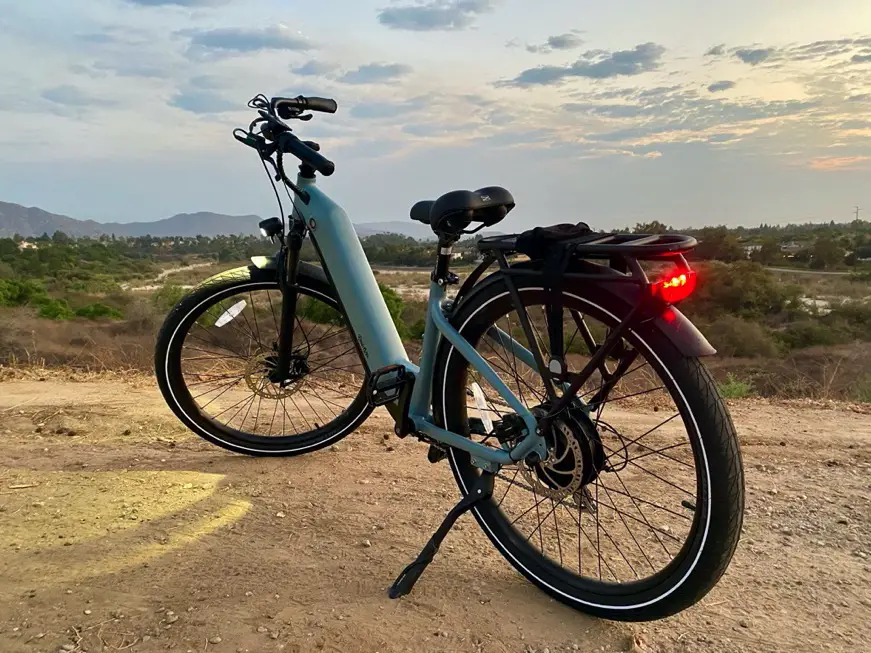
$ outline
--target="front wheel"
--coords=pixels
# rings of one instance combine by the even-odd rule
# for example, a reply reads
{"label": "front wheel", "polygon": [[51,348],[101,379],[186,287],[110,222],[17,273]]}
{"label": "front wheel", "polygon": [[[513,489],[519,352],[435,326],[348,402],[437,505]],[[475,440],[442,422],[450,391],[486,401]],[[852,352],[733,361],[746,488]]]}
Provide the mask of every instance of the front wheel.
{"label": "front wheel", "polygon": [[[683,357],[673,343],[648,322],[630,330],[603,367],[583,387],[572,405],[554,421],[548,440],[549,459],[536,465],[520,463],[500,469],[492,499],[473,510],[480,525],[503,556],[530,581],[556,599],[576,609],[605,618],[630,621],[652,620],[675,614],[700,600],[722,576],[735,550],[741,530],[744,496],[742,464],[735,429],[710,375],[698,359]],[[460,306],[452,322],[532,413],[544,414],[551,400],[537,371],[524,364],[508,337],[527,347],[516,308],[503,281],[496,277],[483,285]],[[494,447],[512,447],[512,410],[447,340],[438,352],[434,415],[440,425]],[[563,338],[567,371],[579,372],[604,338],[626,316],[627,306],[590,283],[563,289]],[[519,294],[546,362],[549,358],[546,292],[532,279],[519,282]],[[461,491],[466,494],[480,473],[465,452],[451,450],[449,461]],[[600,392],[608,377],[617,380],[606,397]]]}
{"label": "front wheel", "polygon": [[372,413],[364,391],[366,374],[351,333],[333,291],[318,268],[301,263],[289,378],[277,383],[270,379],[278,359],[278,339],[282,297],[274,271],[243,267],[211,280],[182,299],[167,317],[156,342],[155,367],[160,390],[175,415],[196,434],[217,445],[241,454],[265,456],[292,456],[320,449],[348,435]]}

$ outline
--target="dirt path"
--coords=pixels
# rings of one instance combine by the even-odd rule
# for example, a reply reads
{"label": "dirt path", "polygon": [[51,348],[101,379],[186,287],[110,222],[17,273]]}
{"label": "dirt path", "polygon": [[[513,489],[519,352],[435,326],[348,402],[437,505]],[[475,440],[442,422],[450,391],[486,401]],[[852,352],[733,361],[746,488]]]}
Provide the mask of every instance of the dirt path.
{"label": "dirt path", "polygon": [[556,604],[523,580],[501,559],[471,519],[464,518],[410,597],[397,602],[388,600],[384,590],[419,549],[458,494],[445,465],[429,466],[422,444],[382,437],[392,431],[385,415],[376,414],[361,430],[330,450],[295,459],[267,460],[234,456],[200,441],[177,424],[150,382],[66,382],[49,380],[0,382],[0,431],[5,460],[0,472],[0,652],[75,651],[259,651],[416,652],[629,651],[636,635],[646,643],[639,651],[867,651],[871,645],[871,416],[843,406],[827,409],[740,402],[731,409],[741,434],[747,472],[748,500],[744,537],[726,577],[701,604],[672,619],[648,624],[614,624],[586,617]]}
{"label": "dirt path", "polygon": [[[146,281],[144,285],[133,287],[129,283],[121,284],[122,290],[129,290],[139,292],[143,292],[156,290],[162,287],[162,281],[167,277],[173,274],[194,269],[208,267],[212,267],[216,265],[214,262],[207,262],[203,263],[194,263],[187,266],[182,266],[171,268],[164,270],[152,279]],[[183,285],[182,288],[189,288],[194,286],[188,285]]]}

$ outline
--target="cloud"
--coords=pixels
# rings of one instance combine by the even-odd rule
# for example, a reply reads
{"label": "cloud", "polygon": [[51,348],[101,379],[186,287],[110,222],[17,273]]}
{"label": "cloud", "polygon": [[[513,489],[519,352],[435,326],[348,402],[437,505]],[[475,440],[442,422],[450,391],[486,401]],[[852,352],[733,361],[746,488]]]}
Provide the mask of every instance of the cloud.
{"label": "cloud", "polygon": [[734,51],[735,56],[743,62],[755,66],[771,58],[775,52],[775,48],[760,48],[750,49],[742,48]]}
{"label": "cloud", "polygon": [[141,6],[151,7],[152,6],[166,6],[173,5],[183,7],[195,7],[216,6],[224,4],[229,0],[125,0],[129,3]]}
{"label": "cloud", "polygon": [[356,69],[348,72],[339,79],[340,82],[351,84],[368,84],[385,83],[394,81],[412,72],[413,69],[409,66],[404,64],[384,64],[375,63],[363,65]]}
{"label": "cloud", "polygon": [[540,45],[526,45],[527,51],[534,53],[548,53],[557,50],[561,51],[574,49],[582,45],[584,42],[576,32],[571,32],[563,34],[548,37],[545,43]]}
{"label": "cloud", "polygon": [[478,16],[494,10],[494,0],[431,0],[427,2],[389,7],[381,10],[378,15],[378,22],[391,29],[414,31],[450,31],[466,29],[472,25]]}
{"label": "cloud", "polygon": [[250,53],[267,50],[307,51],[314,47],[310,41],[284,25],[276,25],[263,28],[220,28],[209,30],[191,30],[180,33],[191,38],[188,54],[194,56],[237,53]]}
{"label": "cloud", "polygon": [[598,50],[586,52],[578,61],[568,66],[545,66],[524,70],[513,80],[499,84],[503,86],[530,87],[529,86],[554,84],[569,78],[605,79],[620,76],[632,76],[655,70],[659,67],[660,59],[666,48],[651,42],[640,44],[631,50],[611,52]]}
{"label": "cloud", "polygon": [[721,44],[716,46],[711,47],[708,51],[706,51],[704,56],[722,56],[725,52],[725,44]]}
{"label": "cloud", "polygon": [[848,100],[852,102],[871,102],[871,93],[864,93],[862,94],[858,94],[850,96]]}
{"label": "cloud", "polygon": [[291,68],[291,71],[296,74],[302,76],[320,76],[332,72],[338,68],[337,64],[319,60],[311,60],[302,65]]}
{"label": "cloud", "polygon": [[857,54],[852,56],[851,61],[853,63],[866,63],[871,62],[871,54]]}
{"label": "cloud", "polygon": [[72,107],[101,106],[110,106],[114,103],[112,101],[92,96],[86,93],[79,88],[71,85],[61,85],[44,90],[41,94],[42,98],[56,104]]}
{"label": "cloud", "polygon": [[826,171],[863,168],[867,168],[871,162],[871,156],[860,156],[830,157],[822,157],[816,158],[810,161],[809,166],[812,170]]}
{"label": "cloud", "polygon": [[580,113],[603,116],[611,118],[632,118],[644,115],[650,112],[650,108],[648,107],[629,104],[607,104],[585,103],[568,103],[563,105],[562,109],[575,113]]}
{"label": "cloud", "polygon": [[137,61],[132,58],[118,58],[110,61],[100,61],[94,62],[92,66],[93,70],[101,72],[110,72],[122,77],[131,77],[164,79],[171,76],[171,70],[169,66],[150,63],[143,61]]}
{"label": "cloud", "polygon": [[354,106],[350,111],[350,115],[355,118],[367,120],[373,120],[397,117],[401,115],[408,115],[428,106],[427,99],[422,97],[398,102],[373,101],[369,102],[365,101]]}
{"label": "cloud", "polygon": [[726,91],[736,87],[736,82],[727,80],[723,80],[711,84],[707,88],[708,92],[714,93]]}
{"label": "cloud", "polygon": [[173,96],[169,102],[171,106],[196,114],[205,114],[220,113],[233,110],[239,110],[242,105],[228,101],[219,95],[209,90],[195,88],[182,91]]}

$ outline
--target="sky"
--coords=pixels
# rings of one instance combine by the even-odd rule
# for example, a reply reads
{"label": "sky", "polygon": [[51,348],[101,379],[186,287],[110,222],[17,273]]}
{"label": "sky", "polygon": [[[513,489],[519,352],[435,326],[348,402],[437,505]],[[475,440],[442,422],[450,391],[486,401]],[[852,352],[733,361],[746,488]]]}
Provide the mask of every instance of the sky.
{"label": "sky", "polygon": [[337,163],[336,175],[320,182],[357,223],[406,219],[412,203],[455,189],[502,185],[512,192],[518,205],[499,230],[582,220],[601,230],[657,219],[677,227],[851,220],[854,205],[871,207],[871,3],[848,0],[732,0],[728,3],[688,3],[683,0],[323,0],[304,2],[296,0],[0,0],[0,199],[97,221],[156,220],[187,211],[274,215],[277,208],[256,154],[233,140],[230,132],[255,117],[245,104],[253,95],[318,95],[337,99],[340,112],[297,124],[299,136],[320,142],[323,153]]}

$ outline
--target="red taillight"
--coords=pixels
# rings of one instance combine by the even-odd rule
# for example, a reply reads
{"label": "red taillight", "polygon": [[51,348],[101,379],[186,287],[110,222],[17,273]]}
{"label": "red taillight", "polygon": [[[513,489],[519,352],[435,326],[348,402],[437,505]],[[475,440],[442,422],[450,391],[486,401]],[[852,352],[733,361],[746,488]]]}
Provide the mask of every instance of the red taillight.
{"label": "red taillight", "polygon": [[677,303],[689,297],[696,288],[696,275],[694,271],[688,269],[672,271],[659,281],[651,285],[652,294],[669,303]]}

